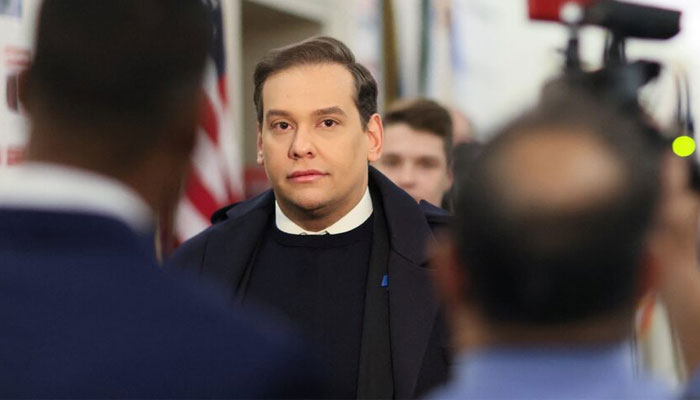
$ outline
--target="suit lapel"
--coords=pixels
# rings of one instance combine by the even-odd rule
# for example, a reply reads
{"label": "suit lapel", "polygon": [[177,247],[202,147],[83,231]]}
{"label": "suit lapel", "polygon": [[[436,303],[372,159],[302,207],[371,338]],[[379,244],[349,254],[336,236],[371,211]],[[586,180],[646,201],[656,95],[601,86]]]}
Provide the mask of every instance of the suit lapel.
{"label": "suit lapel", "polygon": [[246,273],[269,220],[274,212],[274,196],[272,191],[267,191],[260,196],[231,209],[227,213],[227,219],[219,226],[220,231],[210,236],[202,263],[206,269],[206,273],[212,275],[216,278],[229,283],[235,294],[239,294],[242,288],[241,284],[245,282]]}
{"label": "suit lapel", "polygon": [[430,336],[435,324],[438,307],[434,297],[427,269],[419,267],[397,254],[392,252],[389,259],[390,311],[393,365],[394,369],[396,398],[403,398],[414,397],[414,392]]}
{"label": "suit lapel", "polygon": [[395,398],[414,397],[414,393],[426,349],[437,317],[438,305],[430,280],[425,249],[428,241],[434,240],[432,233],[421,209],[415,201],[372,167],[370,167],[370,179],[376,189],[380,193],[387,222],[391,249],[388,265],[389,285],[390,322],[395,389]]}

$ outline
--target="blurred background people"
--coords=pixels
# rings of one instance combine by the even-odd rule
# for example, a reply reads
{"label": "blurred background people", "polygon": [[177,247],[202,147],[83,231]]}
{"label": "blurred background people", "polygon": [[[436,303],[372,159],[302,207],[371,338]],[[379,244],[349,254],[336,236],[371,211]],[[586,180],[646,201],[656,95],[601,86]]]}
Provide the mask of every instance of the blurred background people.
{"label": "blurred background people", "polygon": [[476,140],[476,134],[474,126],[472,122],[465,114],[465,113],[456,108],[450,108],[450,115],[453,127],[453,144],[455,147],[460,144],[472,142]]}
{"label": "blurred background people", "polygon": [[279,397],[310,394],[308,383],[312,375],[298,344],[271,329],[259,331],[252,319],[233,316],[229,306],[212,292],[206,292],[181,279],[165,276],[154,260],[154,216],[177,201],[181,181],[189,163],[202,104],[201,83],[211,29],[202,3],[197,0],[124,0],[118,1],[44,0],[40,14],[33,62],[23,78],[20,94],[32,123],[27,162],[0,176],[0,397],[58,398],[105,397]]}
{"label": "blurred background people", "polygon": [[420,98],[396,103],[385,112],[384,120],[384,149],[381,157],[374,165],[397,185],[406,191],[418,202],[424,200],[434,205],[441,206],[444,194],[452,184],[452,172],[451,168],[453,128],[452,120],[448,110],[432,100]]}
{"label": "blurred background people", "polygon": [[436,279],[447,308],[459,356],[453,370],[453,382],[432,396],[442,398],[669,398],[671,391],[635,370],[631,337],[636,305],[643,294],[658,285],[659,260],[650,257],[653,242],[649,241],[659,206],[662,152],[655,142],[643,135],[642,125],[610,107],[603,107],[579,94],[567,100],[544,106],[512,122],[486,146],[472,171],[469,184],[461,186],[456,201],[456,223],[451,243],[443,244],[436,259]]}

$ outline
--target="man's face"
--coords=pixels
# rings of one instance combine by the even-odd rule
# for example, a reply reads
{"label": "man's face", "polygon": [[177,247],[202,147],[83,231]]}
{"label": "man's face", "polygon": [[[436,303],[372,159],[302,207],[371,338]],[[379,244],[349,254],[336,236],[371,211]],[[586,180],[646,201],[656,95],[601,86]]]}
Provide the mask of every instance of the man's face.
{"label": "man's face", "polygon": [[359,202],[365,191],[368,179],[367,162],[380,158],[382,143],[382,131],[381,120],[377,114],[373,115],[364,131],[359,112],[354,101],[355,87],[352,75],[344,66],[337,64],[313,64],[293,67],[273,74],[265,80],[262,92],[263,106],[263,120],[258,129],[258,163],[264,166],[280,206],[290,218],[320,218],[331,224],[351,210]]}
{"label": "man's face", "polygon": [[444,194],[452,184],[452,174],[448,167],[446,156],[444,152],[444,142],[442,138],[432,133],[425,131],[418,131],[403,123],[388,125],[385,130],[385,138],[383,154],[380,160],[376,163],[376,167],[396,184],[409,193],[416,201],[425,200],[440,207]]}

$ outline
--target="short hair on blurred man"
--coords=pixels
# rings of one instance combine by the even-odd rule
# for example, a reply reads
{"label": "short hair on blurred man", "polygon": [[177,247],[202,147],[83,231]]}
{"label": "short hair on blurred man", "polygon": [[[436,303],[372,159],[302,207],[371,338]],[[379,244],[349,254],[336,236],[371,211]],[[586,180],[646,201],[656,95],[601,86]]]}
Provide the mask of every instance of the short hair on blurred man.
{"label": "short hair on blurred man", "polygon": [[[566,113],[561,109],[550,109],[515,122],[496,138],[482,154],[470,185],[465,185],[457,204],[458,229],[462,259],[472,278],[474,294],[488,317],[495,321],[530,323],[563,323],[605,313],[633,308],[641,261],[644,235],[650,221],[658,185],[658,157],[653,147],[642,142],[639,126],[609,115],[594,118],[579,108]],[[598,147],[600,162],[609,170],[591,171],[601,173],[598,177],[577,176],[573,173],[586,174],[583,170],[549,171],[552,178],[570,176],[579,188],[581,197],[569,198],[571,194],[557,191],[567,187],[565,181],[552,181],[549,187],[542,186],[546,165],[556,165],[552,159],[570,156],[552,147],[541,165],[519,163],[515,157],[520,148],[532,149],[538,139],[545,143],[568,138]]]}
{"label": "short hair on blurred man", "polygon": [[453,124],[449,111],[433,100],[418,98],[396,103],[387,110],[384,117],[385,129],[384,151],[381,158],[375,164],[377,168],[399,186],[406,191],[417,201],[424,200],[441,207],[444,194],[452,185],[452,174],[451,170],[453,137]]}
{"label": "short hair on blurred man", "polygon": [[[48,2],[43,6],[38,23],[35,56],[27,75],[25,102],[33,119],[39,123],[48,119],[64,128],[60,138],[42,137],[40,141],[67,140],[77,144],[95,143],[103,147],[101,163],[107,168],[125,169],[143,153],[153,146],[165,127],[173,140],[177,138],[173,131],[192,128],[181,124],[186,118],[195,119],[192,103],[198,96],[209,36],[207,20],[201,7],[188,1],[177,7],[164,7],[160,2],[144,1],[129,7],[104,5],[98,6],[89,2],[70,1],[66,2]],[[87,132],[87,127],[100,127],[96,132]],[[123,29],[128,24],[132,29]]]}
{"label": "short hair on blurred man", "polygon": [[174,273],[167,277],[155,260],[154,237],[156,215],[176,202],[183,176],[190,163],[201,106],[200,89],[211,32],[207,10],[201,0],[43,0],[39,14],[34,61],[22,77],[20,95],[32,122],[26,162],[2,172],[0,179],[0,318],[4,322],[0,335],[0,397],[59,398],[283,397],[307,394],[309,375],[301,348],[279,330],[264,332],[246,316],[231,313],[229,302]]}
{"label": "short hair on blurred man", "polygon": [[[647,262],[645,247],[659,193],[660,150],[640,122],[598,104],[582,96],[557,103],[548,103],[509,124],[484,149],[457,195],[453,247],[437,266],[439,285],[452,313],[456,336],[460,336],[460,318],[470,314],[483,330],[470,344],[461,344],[464,357],[472,356],[457,374],[462,378],[438,396],[449,398],[466,392],[476,396],[573,397],[594,393],[593,397],[627,397],[644,393],[644,383],[631,390],[627,385],[634,375],[628,343],[637,302],[650,287],[653,266]],[[493,377],[484,377],[484,382],[494,382],[499,374],[518,373],[522,378],[510,388],[487,384],[470,386],[463,383],[472,379],[471,371],[486,367]],[[600,368],[595,377],[576,376],[578,368]],[[551,383],[552,373],[572,383],[568,386]],[[571,353],[556,352],[562,347],[573,349]]]}

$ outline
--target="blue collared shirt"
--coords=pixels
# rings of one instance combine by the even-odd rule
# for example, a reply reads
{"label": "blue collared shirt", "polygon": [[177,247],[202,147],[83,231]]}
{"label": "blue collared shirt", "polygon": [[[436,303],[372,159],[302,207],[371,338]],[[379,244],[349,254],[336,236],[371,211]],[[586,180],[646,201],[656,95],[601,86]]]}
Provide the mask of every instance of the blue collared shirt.
{"label": "blue collared shirt", "polygon": [[428,398],[437,399],[656,399],[670,399],[675,397],[671,391],[660,383],[639,375],[635,370],[633,362],[632,347],[627,343],[614,345],[582,348],[497,348],[472,352],[459,356],[454,367],[452,382],[432,393]]}

